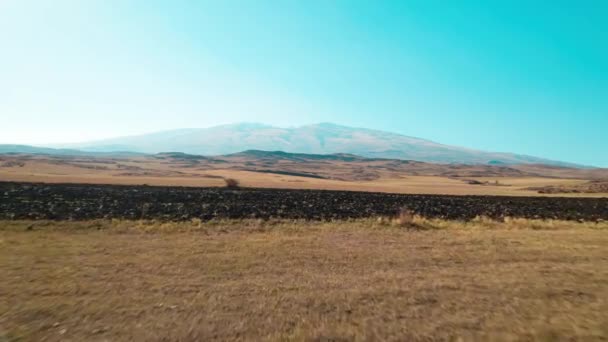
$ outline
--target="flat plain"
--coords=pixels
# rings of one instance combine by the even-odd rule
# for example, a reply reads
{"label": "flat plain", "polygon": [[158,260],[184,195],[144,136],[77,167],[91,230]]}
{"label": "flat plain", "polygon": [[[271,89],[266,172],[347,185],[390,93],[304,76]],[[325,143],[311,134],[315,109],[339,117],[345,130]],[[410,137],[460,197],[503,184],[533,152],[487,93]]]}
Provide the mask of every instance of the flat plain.
{"label": "flat plain", "polygon": [[608,169],[577,169],[532,165],[509,166],[440,164],[384,159],[369,159],[348,155],[303,155],[278,152],[250,151],[238,154],[211,158],[173,153],[148,156],[110,157],[54,156],[41,155],[11,154],[0,155],[0,181],[61,183],[104,184],[208,187],[224,186],[224,178],[236,179],[242,187],[265,188],[338,190],[380,192],[412,194],[538,196],[608,197]]}
{"label": "flat plain", "polygon": [[206,340],[292,340],[333,341],[370,340],[602,340],[608,336],[608,223],[584,223],[514,219],[498,222],[482,219],[466,222],[416,219],[404,225],[397,221],[375,219],[328,222],[242,220],[174,222],[106,220],[82,222],[42,221],[0,221],[0,341]]}
{"label": "flat plain", "polygon": [[[608,249],[607,199],[581,197],[606,197],[607,170],[561,168],[532,165],[512,167],[498,166],[443,165],[380,159],[364,159],[348,155],[318,156],[256,151],[217,158],[170,153],[152,156],[104,157],[25,155],[0,155],[0,218],[0,241],[0,341],[97,341],[140,340],[144,341],[239,340],[355,341],[374,340],[399,341],[463,340],[536,341],[606,340],[608,336]],[[221,189],[231,177],[240,183],[240,188]],[[403,208],[427,216],[396,215]],[[290,191],[277,189],[349,190],[345,191]],[[80,184],[34,184],[23,182]],[[452,217],[458,221],[430,217]],[[508,197],[462,195],[503,195]]]}

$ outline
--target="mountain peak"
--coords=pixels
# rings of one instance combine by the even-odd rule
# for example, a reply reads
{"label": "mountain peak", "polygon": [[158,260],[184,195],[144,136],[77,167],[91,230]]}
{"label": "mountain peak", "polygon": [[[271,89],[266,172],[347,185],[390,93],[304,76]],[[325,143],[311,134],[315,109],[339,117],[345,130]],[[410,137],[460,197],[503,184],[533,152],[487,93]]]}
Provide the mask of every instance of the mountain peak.
{"label": "mountain peak", "polygon": [[288,153],[321,154],[350,154],[370,158],[387,158],[439,163],[488,164],[542,164],[562,166],[579,166],[573,164],[517,154],[488,152],[453,146],[444,145],[427,140],[384,131],[361,128],[355,128],[327,122],[297,127],[284,128],[253,122],[243,122],[207,128],[176,130],[123,138],[119,138],[81,144],[74,144],[67,147],[93,151],[111,151],[112,146],[120,146],[121,150],[146,153],[157,153],[169,150],[182,153],[204,155],[224,155],[248,150],[281,151]]}
{"label": "mountain peak", "polygon": [[312,126],[328,128],[352,128],[350,127],[344,126],[329,122],[321,122],[316,124],[310,125]]}
{"label": "mountain peak", "polygon": [[209,128],[227,128],[246,129],[256,129],[273,128],[273,126],[261,123],[255,122],[241,122],[239,123],[234,123],[211,127]]}

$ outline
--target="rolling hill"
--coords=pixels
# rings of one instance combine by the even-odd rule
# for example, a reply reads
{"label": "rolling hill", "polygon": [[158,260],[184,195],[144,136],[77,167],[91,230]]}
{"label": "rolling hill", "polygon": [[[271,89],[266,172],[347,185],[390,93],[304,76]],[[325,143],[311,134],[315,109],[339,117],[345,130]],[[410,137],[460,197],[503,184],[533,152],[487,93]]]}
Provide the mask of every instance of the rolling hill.
{"label": "rolling hill", "polygon": [[[137,184],[205,187],[210,186],[225,186],[225,179],[236,179],[243,187],[373,191],[371,192],[489,195],[511,195],[566,194],[576,196],[585,195],[602,196],[608,176],[608,169],[588,168],[571,168],[530,164],[510,165],[444,164],[381,158],[367,158],[344,153],[323,155],[292,153],[277,151],[250,150],[233,154],[209,157],[178,152],[132,155],[115,155],[99,153],[65,154],[65,150],[55,150],[19,147],[30,152],[0,153],[0,181],[101,184]],[[0,145],[0,151],[11,148]]]}

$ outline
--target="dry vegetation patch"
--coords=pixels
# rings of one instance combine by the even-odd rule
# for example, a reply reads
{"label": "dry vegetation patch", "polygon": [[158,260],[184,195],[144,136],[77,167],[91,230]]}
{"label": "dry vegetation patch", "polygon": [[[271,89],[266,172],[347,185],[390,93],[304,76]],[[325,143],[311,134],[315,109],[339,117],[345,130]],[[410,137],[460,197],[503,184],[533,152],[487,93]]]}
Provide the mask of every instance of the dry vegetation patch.
{"label": "dry vegetation patch", "polygon": [[398,221],[378,219],[326,222],[247,220],[243,221],[179,222],[103,220],[86,222],[0,221],[0,340],[286,340],[448,340],[452,339],[509,340],[597,340],[608,337],[608,224],[509,219],[499,222],[481,218],[468,222],[429,220],[414,216],[406,224],[426,229],[409,229]]}
{"label": "dry vegetation patch", "polygon": [[550,185],[538,187],[530,187],[524,190],[528,190],[537,191],[541,194],[557,194],[580,193],[608,193],[608,180],[595,180],[577,184],[557,185]]}
{"label": "dry vegetation patch", "polygon": [[594,197],[606,197],[608,190],[594,187],[594,191],[556,192],[539,193],[530,187],[547,187],[576,186],[591,180],[607,179],[608,169],[583,169],[559,168],[540,165],[522,165],[509,167],[481,165],[434,164],[411,161],[380,159],[368,159],[352,156],[295,155],[287,153],[257,151],[261,153],[247,153],[211,158],[180,153],[167,153],[151,156],[112,157],[90,156],[57,156],[20,154],[0,155],[0,180],[7,181],[56,183],[116,184],[200,187],[204,186],[221,187],[225,185],[223,178],[239,179],[242,187],[344,190],[401,193],[469,195],[550,196]]}

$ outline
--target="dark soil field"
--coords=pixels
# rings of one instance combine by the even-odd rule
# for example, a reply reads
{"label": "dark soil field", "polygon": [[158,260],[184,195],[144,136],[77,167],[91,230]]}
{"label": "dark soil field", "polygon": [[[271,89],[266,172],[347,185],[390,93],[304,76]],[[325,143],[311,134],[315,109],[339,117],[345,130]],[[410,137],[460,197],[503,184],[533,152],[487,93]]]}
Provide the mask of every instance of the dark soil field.
{"label": "dark soil field", "polygon": [[44,184],[0,182],[0,219],[21,219],[82,220],[106,218],[132,219],[188,220],[196,218],[204,220],[229,218],[233,219],[250,218],[268,219],[273,218],[322,220],[392,216],[404,208],[424,217],[468,220],[480,216],[498,219],[506,217],[593,221],[608,220],[608,198],[569,198],[473,196],[417,195],[340,191],[305,190],[199,188],[102,185]]}

